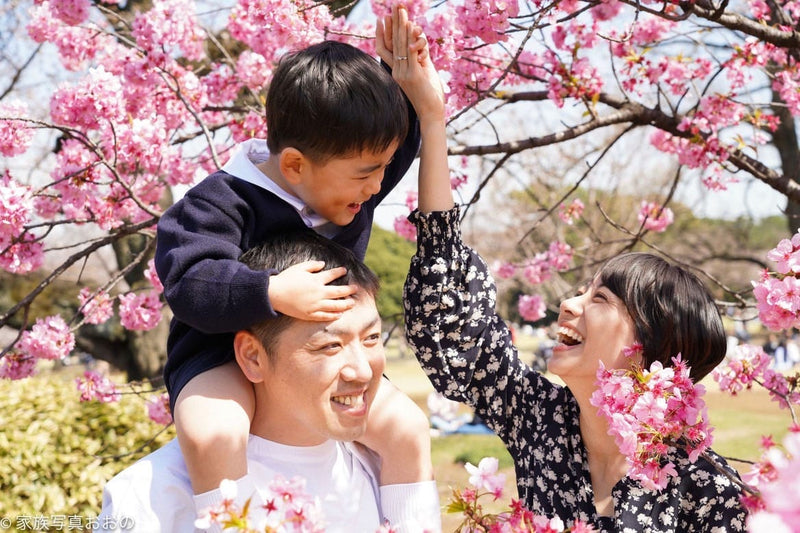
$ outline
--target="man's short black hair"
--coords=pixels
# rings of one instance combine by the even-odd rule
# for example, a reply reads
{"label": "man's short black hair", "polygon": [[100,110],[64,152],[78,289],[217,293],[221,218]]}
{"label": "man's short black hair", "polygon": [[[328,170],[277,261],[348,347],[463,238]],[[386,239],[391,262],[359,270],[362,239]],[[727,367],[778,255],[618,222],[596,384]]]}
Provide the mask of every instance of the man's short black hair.
{"label": "man's short black hair", "polygon": [[288,147],[294,147],[315,163],[323,164],[332,158],[357,156],[364,152],[380,153],[406,137],[409,126],[408,110],[405,97],[400,87],[386,70],[373,57],[348,44],[332,41],[325,41],[286,55],[278,63],[268,90],[266,103],[267,143],[271,153],[276,154]]}
{"label": "man's short black hair", "polygon": [[[376,300],[380,284],[376,275],[348,249],[310,230],[297,230],[276,235],[247,251],[240,257],[240,261],[255,271],[272,269],[282,271],[293,265],[307,261],[323,261],[325,265],[324,270],[343,267],[347,270],[346,274],[330,283],[332,285],[355,285]],[[249,330],[260,340],[270,356],[280,334],[295,318],[281,314],[253,325]]]}

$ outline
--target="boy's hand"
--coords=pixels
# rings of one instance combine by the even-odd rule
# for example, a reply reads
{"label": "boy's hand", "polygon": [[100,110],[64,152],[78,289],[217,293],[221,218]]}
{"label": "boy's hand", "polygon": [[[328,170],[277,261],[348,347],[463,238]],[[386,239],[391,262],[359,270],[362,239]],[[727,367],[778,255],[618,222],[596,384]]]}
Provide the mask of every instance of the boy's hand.
{"label": "boy's hand", "polygon": [[421,123],[429,121],[444,121],[445,116],[444,93],[440,78],[429,56],[427,39],[419,26],[409,21],[407,9],[395,5],[392,10],[392,15],[379,19],[376,24],[376,50],[382,60],[391,66],[393,76],[408,97],[415,109]]}
{"label": "boy's hand", "polygon": [[353,285],[327,285],[332,281],[346,274],[347,270],[343,266],[323,271],[324,261],[308,261],[294,265],[271,277],[267,294],[274,310],[301,320],[314,321],[332,321],[337,319],[346,311],[354,307],[354,300],[349,297],[357,292],[358,287]]}

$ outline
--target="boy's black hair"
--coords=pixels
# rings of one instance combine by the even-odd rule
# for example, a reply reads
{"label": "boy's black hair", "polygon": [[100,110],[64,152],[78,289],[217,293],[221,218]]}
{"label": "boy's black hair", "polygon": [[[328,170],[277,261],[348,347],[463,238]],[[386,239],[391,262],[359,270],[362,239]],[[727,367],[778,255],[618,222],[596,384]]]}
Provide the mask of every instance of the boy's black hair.
{"label": "boy's black hair", "polygon": [[[306,261],[324,261],[324,271],[342,266],[347,269],[347,273],[328,284],[333,285],[354,285],[376,300],[380,284],[376,275],[348,249],[310,230],[298,230],[279,234],[243,253],[239,260],[255,271],[272,269],[282,271],[291,266]],[[272,355],[280,333],[296,319],[287,315],[279,314],[274,317],[266,319],[248,329],[259,339],[269,355]]]}
{"label": "boy's black hair", "polygon": [[406,99],[400,87],[378,61],[362,51],[348,44],[332,41],[325,41],[286,55],[278,63],[268,90],[266,103],[267,143],[271,153],[276,154],[286,147],[294,147],[315,163],[323,164],[332,158],[356,156],[365,151],[376,153],[383,152],[394,142],[402,142],[410,128]]}

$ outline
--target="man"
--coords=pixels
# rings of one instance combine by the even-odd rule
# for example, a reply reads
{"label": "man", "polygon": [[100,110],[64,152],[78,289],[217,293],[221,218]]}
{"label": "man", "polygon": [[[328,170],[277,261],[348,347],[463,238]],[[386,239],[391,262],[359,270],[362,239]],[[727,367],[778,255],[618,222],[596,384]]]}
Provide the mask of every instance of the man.
{"label": "man", "polygon": [[[247,252],[241,260],[253,268],[282,270],[304,261],[324,261],[326,269],[344,266],[348,273],[334,282],[356,287],[354,307],[332,322],[310,322],[283,315],[268,319],[236,334],[233,347],[236,360],[246,377],[254,384],[256,405],[248,448],[248,474],[237,482],[238,504],[252,496],[250,507],[255,515],[264,514],[266,487],[278,474],[287,480],[298,476],[306,481],[305,491],[320,503],[327,532],[373,532],[385,521],[403,531],[441,530],[437,489],[434,481],[378,487],[380,462],[401,461],[410,452],[392,441],[373,444],[380,456],[353,442],[363,435],[378,386],[392,386],[381,378],[385,363],[380,320],[375,302],[379,282],[373,273],[349,251],[310,231],[280,236]],[[219,489],[194,497],[185,464],[175,440],[115,476],[105,487],[99,526],[109,528],[134,523],[133,530],[151,533],[193,531],[198,511],[222,502]]]}

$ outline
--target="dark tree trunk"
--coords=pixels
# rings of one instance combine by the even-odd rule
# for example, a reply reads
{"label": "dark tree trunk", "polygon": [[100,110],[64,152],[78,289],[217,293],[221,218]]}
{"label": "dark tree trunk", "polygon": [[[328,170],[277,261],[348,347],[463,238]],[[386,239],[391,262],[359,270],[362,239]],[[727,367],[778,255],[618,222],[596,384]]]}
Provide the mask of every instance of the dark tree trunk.
{"label": "dark tree trunk", "polygon": [[[800,151],[798,147],[798,141],[794,118],[788,110],[786,105],[774,90],[772,96],[772,110],[780,119],[780,123],[773,135],[773,143],[779,153],[782,171],[785,176],[793,181],[798,182],[800,177]],[[789,232],[794,235],[800,227],[800,204],[787,199],[786,213]]]}

